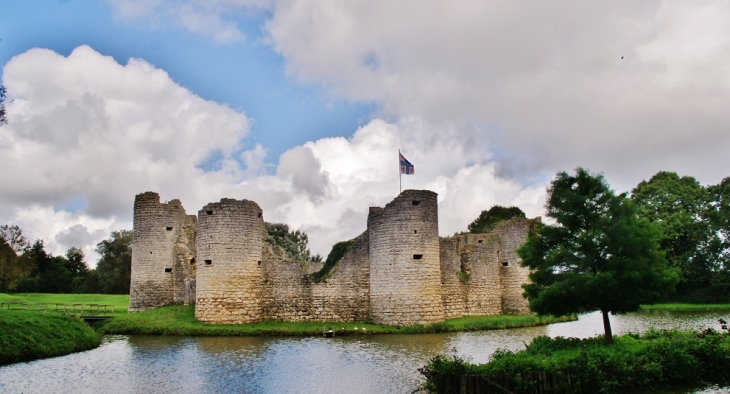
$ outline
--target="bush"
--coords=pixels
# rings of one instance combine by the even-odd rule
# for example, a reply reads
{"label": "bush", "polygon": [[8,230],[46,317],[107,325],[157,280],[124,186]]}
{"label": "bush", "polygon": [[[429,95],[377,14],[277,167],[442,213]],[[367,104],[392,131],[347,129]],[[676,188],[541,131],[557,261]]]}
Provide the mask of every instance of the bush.
{"label": "bush", "polygon": [[707,330],[700,332],[664,331],[650,331],[643,335],[629,334],[616,338],[616,344],[609,346],[603,345],[603,337],[585,339],[536,337],[523,351],[514,352],[499,349],[492,357],[492,361],[482,365],[473,365],[457,357],[436,356],[419,371],[427,377],[425,388],[432,392],[459,392],[457,375],[478,375],[489,382],[499,382],[500,386],[515,392],[534,391],[541,385],[550,384],[549,389],[564,393],[579,392],[614,393],[643,389],[654,389],[676,384],[730,384],[730,334]]}

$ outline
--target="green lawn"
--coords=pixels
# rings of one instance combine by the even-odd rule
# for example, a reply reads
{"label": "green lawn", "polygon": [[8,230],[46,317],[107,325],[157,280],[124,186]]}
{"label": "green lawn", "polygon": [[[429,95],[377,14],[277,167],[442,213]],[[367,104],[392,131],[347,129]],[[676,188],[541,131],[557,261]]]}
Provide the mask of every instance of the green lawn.
{"label": "green lawn", "polygon": [[643,305],[641,307],[642,310],[678,310],[691,311],[695,310],[699,311],[710,310],[730,310],[730,304],[696,304],[674,303],[663,303],[665,304]]}
{"label": "green lawn", "polygon": [[50,303],[73,304],[77,303],[86,304],[97,304],[114,305],[114,315],[126,314],[130,295],[91,294],[56,294],[34,293],[16,293],[10,294],[4,293],[0,293],[0,302],[11,302],[15,301],[19,302],[38,303]]}
{"label": "green lawn", "polygon": [[80,319],[73,317],[51,312],[35,312],[11,310],[1,310],[0,315],[0,365],[43,358],[58,356],[94,348],[100,344],[100,335]]}
{"label": "green lawn", "polygon": [[510,315],[480,316],[451,319],[439,324],[397,327],[365,323],[341,322],[302,322],[264,321],[249,324],[233,325],[208,324],[197,321],[194,317],[194,305],[185,306],[168,306],[142,312],[116,316],[112,319],[101,323],[98,327],[99,331],[106,334],[203,336],[276,336],[286,335],[307,336],[322,335],[323,330],[332,330],[338,335],[391,334],[399,333],[408,334],[495,329],[542,325],[560,321],[572,320],[572,317],[558,319],[550,317],[540,317],[532,315]]}

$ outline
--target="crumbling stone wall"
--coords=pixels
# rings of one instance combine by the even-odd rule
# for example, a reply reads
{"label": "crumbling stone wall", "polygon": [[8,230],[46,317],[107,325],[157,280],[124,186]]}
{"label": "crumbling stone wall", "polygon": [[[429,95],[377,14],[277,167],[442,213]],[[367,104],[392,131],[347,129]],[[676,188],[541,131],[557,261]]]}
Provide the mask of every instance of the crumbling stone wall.
{"label": "crumbling stone wall", "polygon": [[132,250],[132,265],[129,308],[130,312],[140,311],[164,305],[191,303],[195,297],[185,290],[195,287],[195,277],[190,265],[195,253],[194,237],[190,237],[190,231],[194,236],[195,216],[187,216],[180,200],[173,200],[166,204],[160,202],[160,196],[153,192],[146,192],[135,196]]}
{"label": "crumbling stone wall", "polygon": [[520,218],[498,224],[492,232],[485,234],[463,234],[441,240],[441,276],[445,315],[448,318],[478,315],[528,313],[527,302],[523,297],[521,285],[528,280],[529,270],[520,266],[520,260],[515,251],[526,239],[531,221]]}
{"label": "crumbling stone wall", "polygon": [[502,298],[502,313],[513,314],[529,313],[528,302],[522,295],[524,290],[521,286],[529,281],[529,269],[520,265],[521,260],[516,253],[516,249],[520,247],[527,239],[528,232],[535,222],[540,220],[539,218],[531,220],[520,218],[515,218],[508,222],[500,223],[491,233],[496,238],[499,245],[499,262]]}
{"label": "crumbling stone wall", "polygon": [[370,273],[370,318],[375,323],[398,325],[426,324],[444,321],[444,315],[441,288],[437,202],[437,193],[425,190],[406,190],[383,208],[370,208],[368,219]]}
{"label": "crumbling stone wall", "polygon": [[198,320],[211,323],[234,323],[238,324],[254,322],[262,319],[260,299],[262,276],[262,253],[265,234],[263,212],[256,202],[246,200],[222,199],[217,203],[209,203],[198,212],[197,250],[196,271],[197,271],[195,316]]}
{"label": "crumbling stone wall", "polygon": [[[367,232],[351,241],[355,244],[331,271],[325,282],[315,283],[311,276],[312,271],[307,262],[292,261],[281,248],[266,245],[264,252],[262,298],[262,313],[268,319],[291,321],[367,321],[369,313],[369,273]],[[315,266],[322,266],[316,262]]]}
{"label": "crumbling stone wall", "polygon": [[157,193],[147,192],[136,196],[130,312],[175,303],[196,303],[195,315],[198,320],[211,323],[247,323],[265,319],[292,321],[365,321],[393,325],[427,324],[461,316],[527,312],[527,302],[523,299],[521,285],[527,281],[528,270],[519,266],[519,259],[514,252],[525,240],[532,221],[517,219],[499,224],[490,234],[468,234],[438,239],[437,193],[423,190],[406,190],[383,208],[370,208],[366,232],[351,241],[353,246],[322,282],[315,282],[311,274],[322,268],[322,263],[292,261],[283,249],[265,242],[265,229],[262,209],[254,201],[227,199],[206,205],[197,216],[186,215],[178,199],[162,205]]}

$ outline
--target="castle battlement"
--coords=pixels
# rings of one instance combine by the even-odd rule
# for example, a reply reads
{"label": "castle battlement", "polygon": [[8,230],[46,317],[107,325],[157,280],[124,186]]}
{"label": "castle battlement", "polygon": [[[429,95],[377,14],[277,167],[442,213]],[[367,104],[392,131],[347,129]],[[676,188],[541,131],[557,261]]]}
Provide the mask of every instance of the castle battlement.
{"label": "castle battlement", "polygon": [[254,201],[227,199],[208,204],[199,211],[197,217],[186,214],[178,199],[162,205],[158,194],[147,191],[135,198],[135,212],[130,311],[144,310],[163,305],[196,303],[195,315],[198,320],[211,323],[247,323],[265,319],[292,321],[364,321],[392,325],[429,324],[460,316],[527,312],[527,302],[522,296],[521,285],[527,281],[528,270],[520,266],[515,250],[525,241],[532,220],[516,219],[501,223],[489,234],[468,234],[439,239],[437,193],[425,190],[406,190],[384,207],[370,207],[365,232],[349,242],[352,246],[327,276],[326,281],[315,281],[312,275],[314,263],[292,261],[281,248],[265,242],[266,233],[262,209]]}

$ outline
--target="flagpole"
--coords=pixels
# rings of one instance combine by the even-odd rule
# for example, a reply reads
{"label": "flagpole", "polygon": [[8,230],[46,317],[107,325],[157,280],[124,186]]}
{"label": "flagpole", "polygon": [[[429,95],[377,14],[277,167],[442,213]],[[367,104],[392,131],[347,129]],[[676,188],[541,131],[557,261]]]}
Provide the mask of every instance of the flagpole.
{"label": "flagpole", "polygon": [[401,157],[400,148],[399,151],[399,162],[398,166],[399,178],[399,195],[402,191],[402,172],[400,166],[400,155]]}

